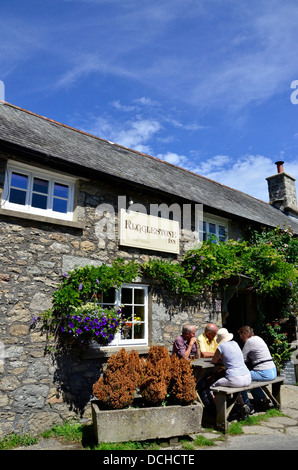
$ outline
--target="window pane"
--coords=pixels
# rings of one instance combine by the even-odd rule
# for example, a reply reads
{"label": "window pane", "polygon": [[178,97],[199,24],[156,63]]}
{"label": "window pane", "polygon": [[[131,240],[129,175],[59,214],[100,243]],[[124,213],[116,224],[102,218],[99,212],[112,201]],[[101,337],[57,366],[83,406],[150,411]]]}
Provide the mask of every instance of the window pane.
{"label": "window pane", "polygon": [[26,201],[26,191],[19,190],[11,188],[10,191],[9,202],[17,204],[20,204],[25,205]]}
{"label": "window pane", "polygon": [[32,207],[43,209],[47,209],[47,196],[42,195],[33,193],[32,196],[32,204],[31,202]]}
{"label": "window pane", "polygon": [[129,324],[123,324],[122,328],[121,329],[121,339],[132,339],[132,323],[127,323]]}
{"label": "window pane", "polygon": [[22,189],[27,189],[28,180],[28,176],[13,172],[11,178],[11,186],[14,187]]}
{"label": "window pane", "polygon": [[219,226],[219,239],[220,241],[224,241],[226,238],[226,231],[224,226]]}
{"label": "window pane", "polygon": [[35,192],[46,194],[48,193],[48,181],[42,179],[36,178],[34,178],[33,189],[34,193]]}
{"label": "window pane", "polygon": [[144,304],[144,290],[142,289],[134,289],[134,304]]}
{"label": "window pane", "polygon": [[54,183],[54,196],[56,196],[62,198],[68,199],[68,189],[69,189],[67,185],[63,185],[58,183]]}
{"label": "window pane", "polygon": [[135,306],[134,311],[134,320],[137,321],[144,321],[144,307],[142,306]]}
{"label": "window pane", "polygon": [[216,225],[212,223],[209,223],[209,233],[214,234],[216,234]]}
{"label": "window pane", "polygon": [[60,199],[54,198],[53,201],[53,211],[63,213],[67,213],[67,200]]}
{"label": "window pane", "polygon": [[137,339],[144,339],[145,330],[144,325],[145,324],[134,324],[134,338]]}
{"label": "window pane", "polygon": [[132,304],[132,292],[133,292],[132,288],[122,288],[121,300],[122,304]]}
{"label": "window pane", "polygon": [[128,321],[129,322],[133,321],[132,320],[132,306],[127,306],[127,305],[123,307],[122,312],[122,317],[124,322]]}

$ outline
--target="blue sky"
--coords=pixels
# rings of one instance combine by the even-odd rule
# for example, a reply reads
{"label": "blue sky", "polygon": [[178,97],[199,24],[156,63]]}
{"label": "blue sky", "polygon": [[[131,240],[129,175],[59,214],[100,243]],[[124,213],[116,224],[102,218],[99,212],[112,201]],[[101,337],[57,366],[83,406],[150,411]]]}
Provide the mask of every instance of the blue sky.
{"label": "blue sky", "polygon": [[267,201],[268,195],[266,177],[276,173],[274,161],[285,160],[284,170],[298,180],[298,105],[294,104],[292,82],[298,79],[298,0],[252,0],[245,2],[237,0],[2,0],[0,18],[0,79],[5,85],[5,101],[125,146],[165,160]]}

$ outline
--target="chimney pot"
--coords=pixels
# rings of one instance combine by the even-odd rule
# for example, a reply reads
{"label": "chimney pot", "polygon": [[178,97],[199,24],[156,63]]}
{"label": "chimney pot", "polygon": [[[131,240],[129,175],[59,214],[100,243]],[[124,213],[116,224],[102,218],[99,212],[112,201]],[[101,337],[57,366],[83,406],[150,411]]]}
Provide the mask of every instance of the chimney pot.
{"label": "chimney pot", "polygon": [[278,161],[274,163],[277,165],[277,171],[278,173],[282,173],[284,172],[283,167],[284,161]]}

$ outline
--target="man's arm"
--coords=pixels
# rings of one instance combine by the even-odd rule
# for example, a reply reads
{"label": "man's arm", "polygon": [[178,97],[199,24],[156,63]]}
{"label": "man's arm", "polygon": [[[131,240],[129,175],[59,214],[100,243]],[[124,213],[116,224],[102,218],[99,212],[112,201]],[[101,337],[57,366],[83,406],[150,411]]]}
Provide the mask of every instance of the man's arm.
{"label": "man's arm", "polygon": [[208,352],[203,350],[207,347],[206,346],[204,340],[202,339],[202,335],[197,339],[199,350],[200,348],[201,357],[205,358],[209,358],[214,356],[214,353],[212,352]]}
{"label": "man's arm", "polygon": [[193,344],[196,343],[196,337],[192,337],[189,342],[189,344],[183,356],[181,356],[187,360],[189,359],[189,355],[190,355]]}
{"label": "man's arm", "polygon": [[201,356],[204,358],[209,358],[214,356],[214,353],[201,351]]}

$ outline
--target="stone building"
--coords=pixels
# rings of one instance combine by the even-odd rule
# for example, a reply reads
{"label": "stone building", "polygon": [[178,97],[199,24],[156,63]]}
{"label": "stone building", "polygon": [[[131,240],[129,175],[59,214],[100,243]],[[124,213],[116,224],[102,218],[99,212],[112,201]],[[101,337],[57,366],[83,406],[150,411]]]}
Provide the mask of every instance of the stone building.
{"label": "stone building", "polygon": [[[173,340],[180,333],[183,323],[195,323],[198,335],[209,321],[226,325],[229,317],[228,300],[212,296],[208,300],[185,308],[166,295],[158,298],[151,286],[142,279],[124,286],[115,293],[123,302],[124,294],[132,299],[129,303],[133,306],[137,297],[144,327],[141,338],[123,338],[119,335],[110,346],[70,355],[55,354],[55,350],[46,351],[47,339],[39,327],[33,327],[32,319],[51,307],[52,295],[63,274],[78,266],[107,264],[119,257],[129,260],[145,261],[152,257],[180,259],[186,251],[212,233],[220,239],[237,238],[253,227],[290,226],[298,234],[297,204],[292,178],[282,171],[268,178],[270,204],[165,162],[93,136],[3,102],[0,105],[0,234],[1,238],[0,291],[1,358],[0,367],[0,437],[11,432],[35,434],[73,416],[89,417],[92,385],[102,372],[102,368],[110,354],[122,347],[134,348],[144,355],[151,344],[163,344],[170,348]],[[151,230],[158,236],[149,240],[143,234]],[[243,310],[241,320],[247,320],[247,312]],[[233,286],[228,295],[233,299]]]}

